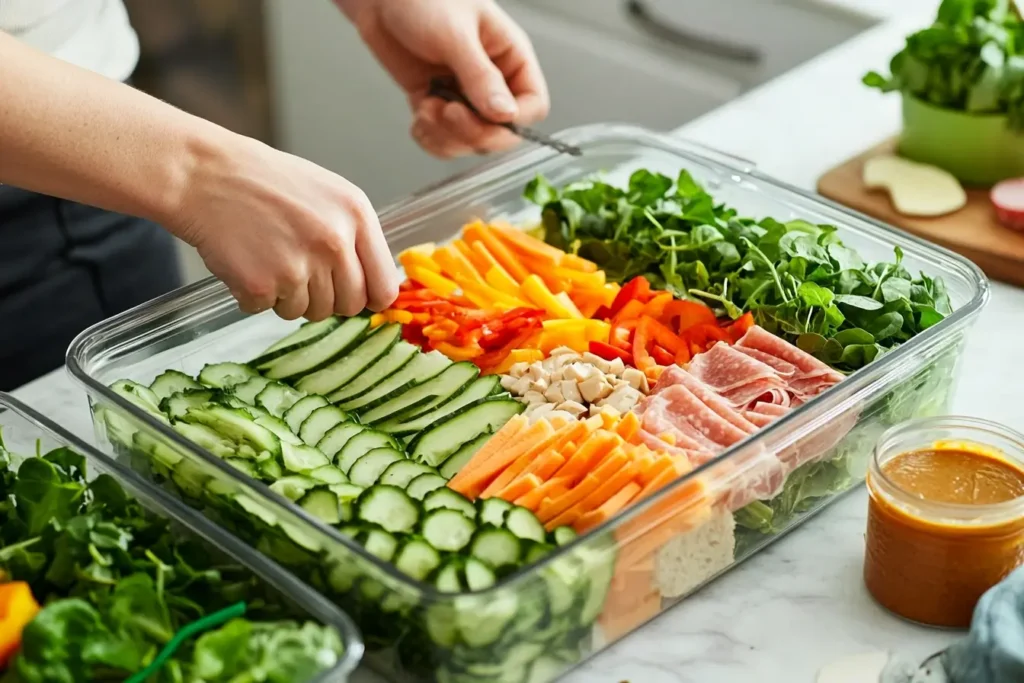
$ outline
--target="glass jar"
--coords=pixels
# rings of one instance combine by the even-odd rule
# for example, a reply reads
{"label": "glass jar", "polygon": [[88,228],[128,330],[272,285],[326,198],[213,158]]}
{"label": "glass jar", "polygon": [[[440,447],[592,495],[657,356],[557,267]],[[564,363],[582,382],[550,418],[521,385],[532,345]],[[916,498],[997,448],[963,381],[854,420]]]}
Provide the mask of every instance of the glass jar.
{"label": "glass jar", "polygon": [[983,456],[1024,475],[1024,435],[988,421],[961,417],[939,417],[907,422],[885,432],[877,446],[868,473],[869,506],[864,577],[868,590],[883,607],[908,620],[936,627],[969,628],[974,608],[981,595],[1024,562],[1024,496],[992,504],[938,503],[898,484],[885,470],[886,464],[905,453],[926,450],[944,451],[949,458]]}

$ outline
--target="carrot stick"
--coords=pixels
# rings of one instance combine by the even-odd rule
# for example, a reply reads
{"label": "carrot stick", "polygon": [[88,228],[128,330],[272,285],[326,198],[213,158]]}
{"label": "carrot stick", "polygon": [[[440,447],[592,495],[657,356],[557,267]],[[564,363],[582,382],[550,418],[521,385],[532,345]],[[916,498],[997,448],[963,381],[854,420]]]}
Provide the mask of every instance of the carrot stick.
{"label": "carrot stick", "polygon": [[[520,496],[512,501],[516,505],[522,506],[534,511],[538,508],[541,502],[546,498],[557,497],[567,492],[571,483],[568,478],[552,478],[525,494]],[[501,497],[509,500],[505,495],[503,490]],[[526,475],[532,477],[536,477],[536,475]]]}
{"label": "carrot stick", "polygon": [[527,474],[516,479],[512,482],[499,493],[498,497],[511,501],[539,488],[543,483],[541,479],[535,475],[531,474]]}
{"label": "carrot stick", "polygon": [[[596,490],[579,503],[579,507],[586,513],[596,510],[609,500],[615,497],[628,486],[634,484],[634,479],[639,473],[640,469],[638,463],[634,461],[627,464],[606,481]],[[633,495],[641,490],[640,484],[635,484],[636,490]]]}
{"label": "carrot stick", "polygon": [[464,236],[468,242],[481,241],[495,258],[517,282],[521,282],[530,274],[503,242],[496,237],[490,229],[480,222],[466,226],[463,230]]}
{"label": "carrot stick", "polygon": [[590,261],[576,255],[567,253],[562,256],[560,264],[562,267],[581,271],[587,273],[592,273],[597,272],[599,268],[596,263]]}
{"label": "carrot stick", "polygon": [[565,252],[529,235],[521,230],[510,226],[508,227],[492,224],[491,229],[497,237],[503,241],[510,249],[545,263],[549,268],[553,268],[561,263]]}
{"label": "carrot stick", "polygon": [[491,497],[507,485],[537,457],[548,450],[560,448],[563,443],[580,438],[587,428],[585,424],[574,420],[538,443],[527,444],[521,449],[510,449],[508,453],[502,454],[501,461],[504,465],[501,472],[483,492],[483,496]]}
{"label": "carrot stick", "polygon": [[603,430],[599,430],[591,435],[572,455],[560,469],[553,476],[570,478],[574,483],[582,480],[595,464],[604,458],[619,442],[615,435]]}

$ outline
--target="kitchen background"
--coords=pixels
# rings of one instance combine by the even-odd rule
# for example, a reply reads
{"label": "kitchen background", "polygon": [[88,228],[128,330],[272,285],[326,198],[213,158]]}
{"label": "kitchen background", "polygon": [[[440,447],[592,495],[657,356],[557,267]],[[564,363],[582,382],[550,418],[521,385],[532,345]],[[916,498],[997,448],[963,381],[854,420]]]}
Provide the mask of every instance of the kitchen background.
{"label": "kitchen background", "polygon": [[[329,0],[127,0],[127,4],[142,45],[142,57],[136,77],[138,86],[184,109],[323,165],[362,186],[378,208],[408,193],[480,162],[475,158],[441,162],[422,153],[408,135],[409,114],[403,97]],[[538,128],[550,131],[598,121],[623,121],[661,130],[672,130],[870,28],[873,21],[857,12],[858,0],[500,0],[503,6],[530,35],[545,71],[552,97],[552,116]],[[182,244],[181,257],[189,281],[209,275],[193,251]]]}

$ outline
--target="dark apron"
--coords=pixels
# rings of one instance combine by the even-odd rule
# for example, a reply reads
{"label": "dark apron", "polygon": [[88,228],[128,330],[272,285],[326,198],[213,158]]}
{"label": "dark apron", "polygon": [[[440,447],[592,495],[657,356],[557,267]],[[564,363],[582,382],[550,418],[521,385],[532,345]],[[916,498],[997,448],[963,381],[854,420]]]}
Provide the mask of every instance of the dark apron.
{"label": "dark apron", "polygon": [[63,365],[65,353],[72,339],[88,326],[172,290],[182,283],[174,237],[151,222],[75,203],[0,185],[0,390],[9,391]]}

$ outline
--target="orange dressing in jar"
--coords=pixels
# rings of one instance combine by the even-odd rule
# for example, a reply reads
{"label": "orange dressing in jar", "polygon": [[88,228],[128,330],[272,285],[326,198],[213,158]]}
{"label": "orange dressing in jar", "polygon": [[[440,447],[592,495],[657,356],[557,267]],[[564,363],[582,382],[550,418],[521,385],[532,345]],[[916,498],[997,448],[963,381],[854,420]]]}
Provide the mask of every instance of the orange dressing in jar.
{"label": "orange dressing in jar", "polygon": [[[868,590],[880,604],[901,617],[926,625],[955,628],[969,628],[976,602],[989,589],[1024,562],[1024,437],[985,421],[962,418],[939,418],[912,422],[889,431],[878,446],[868,474],[869,507],[864,576]],[[936,442],[936,433],[946,438]]]}

